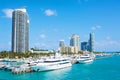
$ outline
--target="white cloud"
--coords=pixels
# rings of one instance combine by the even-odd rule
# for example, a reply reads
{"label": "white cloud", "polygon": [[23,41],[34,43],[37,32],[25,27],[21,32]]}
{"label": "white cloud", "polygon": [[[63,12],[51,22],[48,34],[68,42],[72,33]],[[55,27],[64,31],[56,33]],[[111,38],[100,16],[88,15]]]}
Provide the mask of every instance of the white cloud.
{"label": "white cloud", "polygon": [[100,27],[102,26],[99,25],[91,27],[92,30],[96,30],[102,28]]}
{"label": "white cloud", "polygon": [[112,50],[110,51],[114,50],[118,50],[120,46],[120,41],[110,39],[108,40],[107,38],[106,40],[98,41],[95,42],[95,48],[97,49],[106,50],[110,50],[108,51]]}
{"label": "white cloud", "polygon": [[104,47],[105,45],[106,47],[113,46],[120,46],[120,41],[116,40],[113,40],[110,36],[106,36],[105,39],[97,42],[95,42],[95,45]]}
{"label": "white cloud", "polygon": [[96,27],[94,26],[90,29],[95,30],[96,30]]}
{"label": "white cloud", "polygon": [[10,18],[12,18],[12,15],[13,9],[3,9],[2,11],[4,12],[5,16],[5,17]]}
{"label": "white cloud", "polygon": [[47,37],[46,36],[45,34],[41,34],[40,37],[41,38],[43,39]]}
{"label": "white cloud", "polygon": [[57,12],[54,10],[46,9],[48,10],[44,10],[46,11],[44,12],[46,16],[57,16]]}

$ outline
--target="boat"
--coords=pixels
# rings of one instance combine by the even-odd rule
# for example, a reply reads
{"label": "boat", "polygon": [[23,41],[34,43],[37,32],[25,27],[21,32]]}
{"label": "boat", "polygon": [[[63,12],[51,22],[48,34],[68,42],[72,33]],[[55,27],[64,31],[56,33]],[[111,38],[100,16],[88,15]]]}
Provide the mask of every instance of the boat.
{"label": "boat", "polygon": [[0,69],[3,69],[5,66],[6,65],[0,62]]}
{"label": "boat", "polygon": [[45,60],[43,62],[39,62],[33,66],[30,67],[35,71],[43,71],[54,70],[68,67],[72,66],[71,62],[69,60],[65,59],[49,59]]}
{"label": "boat", "polygon": [[94,57],[89,54],[84,54],[78,57],[77,58],[77,63],[83,63],[81,64],[93,62],[94,58]]}
{"label": "boat", "polygon": [[46,71],[59,69],[66,68],[72,66],[72,65],[69,59],[65,58],[63,58],[59,56],[60,57],[53,57],[49,59],[44,60],[41,62],[35,62],[36,64],[32,66],[31,65],[31,69],[33,69],[35,71]]}

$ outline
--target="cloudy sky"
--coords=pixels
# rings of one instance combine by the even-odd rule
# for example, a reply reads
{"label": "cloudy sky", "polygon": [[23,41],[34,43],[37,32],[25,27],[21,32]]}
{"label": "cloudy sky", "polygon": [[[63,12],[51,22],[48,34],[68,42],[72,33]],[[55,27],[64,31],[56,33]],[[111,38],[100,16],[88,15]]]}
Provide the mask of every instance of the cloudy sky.
{"label": "cloudy sky", "polygon": [[95,36],[95,50],[98,51],[120,51],[120,35],[119,37],[120,31],[120,0],[0,0],[0,51],[7,50],[11,50],[11,42],[12,22],[12,11],[17,8],[21,8],[25,7],[27,10],[28,15],[29,13],[30,25],[30,32],[29,36],[30,36],[29,42],[30,44],[30,48],[32,47],[36,47],[44,49],[57,49],[59,44],[59,40],[64,40],[67,46],[68,44],[69,46],[69,38],[70,38],[72,34],[78,34],[80,37],[80,41],[88,41],[89,33],[94,32]]}

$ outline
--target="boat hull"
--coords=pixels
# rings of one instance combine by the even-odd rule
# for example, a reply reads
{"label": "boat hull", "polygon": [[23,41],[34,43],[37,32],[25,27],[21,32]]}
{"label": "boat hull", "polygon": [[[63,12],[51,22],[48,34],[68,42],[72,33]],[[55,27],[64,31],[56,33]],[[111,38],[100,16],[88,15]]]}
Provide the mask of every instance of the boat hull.
{"label": "boat hull", "polygon": [[54,64],[48,65],[40,65],[32,66],[31,68],[35,71],[44,71],[55,70],[65,68],[72,66],[72,64],[70,63],[66,63],[68,64],[56,64],[52,65]]}
{"label": "boat hull", "polygon": [[85,59],[83,60],[77,60],[78,63],[83,63],[81,64],[93,62],[93,59],[87,59],[89,60]]}

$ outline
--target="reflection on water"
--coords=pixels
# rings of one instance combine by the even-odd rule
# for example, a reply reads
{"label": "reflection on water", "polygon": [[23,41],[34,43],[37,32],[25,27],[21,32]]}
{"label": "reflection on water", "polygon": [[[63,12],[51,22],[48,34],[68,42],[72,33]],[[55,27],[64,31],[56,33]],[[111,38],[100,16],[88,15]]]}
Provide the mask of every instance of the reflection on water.
{"label": "reflection on water", "polygon": [[71,70],[71,67],[66,68],[57,70],[43,72],[40,73],[44,73],[44,79],[47,80],[65,80],[63,79],[67,77],[65,76],[69,76],[68,75]]}
{"label": "reflection on water", "polygon": [[64,74],[69,72],[71,69],[71,67],[67,68],[65,68],[57,70],[50,71],[46,73],[46,77],[47,76],[53,75],[51,76],[56,75],[64,75]]}

